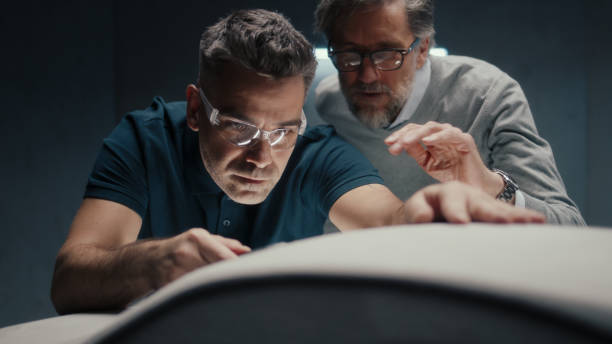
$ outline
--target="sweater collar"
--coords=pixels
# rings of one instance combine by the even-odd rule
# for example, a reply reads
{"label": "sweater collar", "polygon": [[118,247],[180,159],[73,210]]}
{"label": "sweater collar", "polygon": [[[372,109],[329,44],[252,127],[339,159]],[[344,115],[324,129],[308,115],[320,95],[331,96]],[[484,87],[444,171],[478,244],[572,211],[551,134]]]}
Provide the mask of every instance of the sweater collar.
{"label": "sweater collar", "polygon": [[384,129],[390,130],[394,130],[396,129],[410,120],[421,102],[429,85],[431,77],[431,63],[429,57],[421,68],[416,70],[412,86],[412,91],[394,122]]}

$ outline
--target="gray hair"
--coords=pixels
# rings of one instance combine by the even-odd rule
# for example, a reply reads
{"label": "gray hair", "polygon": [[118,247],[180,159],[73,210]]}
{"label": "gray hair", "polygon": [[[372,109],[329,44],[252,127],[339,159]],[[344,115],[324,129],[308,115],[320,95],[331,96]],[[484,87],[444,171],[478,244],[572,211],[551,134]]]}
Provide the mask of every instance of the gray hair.
{"label": "gray hair", "polygon": [[330,40],[336,25],[342,22],[342,19],[348,17],[358,9],[368,6],[381,6],[389,2],[400,1],[404,2],[409,25],[412,33],[417,37],[421,39],[430,38],[430,47],[434,47],[434,36],[435,32],[434,25],[434,7],[433,0],[321,0],[315,11],[316,24],[316,28],[319,32],[323,32]]}
{"label": "gray hair", "polygon": [[312,81],[317,64],[312,46],[302,34],[294,28],[284,16],[278,13],[260,9],[236,11],[205,30],[201,37],[200,43],[199,66],[199,81],[217,77],[216,71],[221,64],[229,62],[236,63],[259,74],[274,78],[281,78],[302,75],[306,90]]}

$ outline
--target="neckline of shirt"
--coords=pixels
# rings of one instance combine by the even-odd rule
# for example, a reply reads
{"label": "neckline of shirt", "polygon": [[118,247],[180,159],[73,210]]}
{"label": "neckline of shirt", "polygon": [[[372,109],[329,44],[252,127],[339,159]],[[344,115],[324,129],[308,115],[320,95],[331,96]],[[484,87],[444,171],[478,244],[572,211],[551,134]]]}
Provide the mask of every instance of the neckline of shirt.
{"label": "neckline of shirt", "polygon": [[424,96],[431,79],[431,63],[429,57],[421,68],[416,70],[411,90],[411,93],[399,113],[394,122],[384,129],[388,130],[393,130],[411,119],[418,107]]}

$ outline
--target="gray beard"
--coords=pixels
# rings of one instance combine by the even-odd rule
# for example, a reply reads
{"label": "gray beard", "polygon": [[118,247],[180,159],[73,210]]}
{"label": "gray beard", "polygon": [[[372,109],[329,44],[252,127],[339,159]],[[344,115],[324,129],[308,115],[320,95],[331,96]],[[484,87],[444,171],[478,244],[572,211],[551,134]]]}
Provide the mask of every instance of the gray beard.
{"label": "gray beard", "polygon": [[[374,86],[374,88],[380,88],[391,97],[390,101],[382,108],[359,104],[353,101],[349,90],[344,87],[341,87],[344,96],[353,115],[361,122],[369,128],[375,129],[388,127],[397,118],[409,95],[411,90],[411,83],[406,83],[409,85],[402,85],[397,93],[392,92],[387,86],[381,85]],[[365,88],[373,88],[373,86],[367,85],[356,86],[360,89]]]}

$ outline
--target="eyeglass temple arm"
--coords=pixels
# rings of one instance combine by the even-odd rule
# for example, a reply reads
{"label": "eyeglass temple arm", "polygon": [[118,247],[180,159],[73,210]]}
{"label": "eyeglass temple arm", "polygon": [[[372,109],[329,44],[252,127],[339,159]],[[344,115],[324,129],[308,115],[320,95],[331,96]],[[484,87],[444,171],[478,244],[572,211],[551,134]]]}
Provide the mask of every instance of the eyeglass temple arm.
{"label": "eyeglass temple arm", "polygon": [[218,118],[217,118],[219,113],[218,109],[214,108],[207,98],[203,92],[201,88],[199,88],[199,90],[200,96],[203,101],[203,104],[202,104],[205,108],[206,112],[210,113],[209,118],[210,122],[215,124],[218,122]]}
{"label": "eyeglass temple arm", "polygon": [[302,109],[300,126],[299,127],[298,134],[301,135],[305,132],[307,125],[307,119],[304,110]]}

